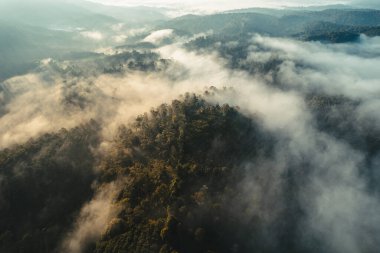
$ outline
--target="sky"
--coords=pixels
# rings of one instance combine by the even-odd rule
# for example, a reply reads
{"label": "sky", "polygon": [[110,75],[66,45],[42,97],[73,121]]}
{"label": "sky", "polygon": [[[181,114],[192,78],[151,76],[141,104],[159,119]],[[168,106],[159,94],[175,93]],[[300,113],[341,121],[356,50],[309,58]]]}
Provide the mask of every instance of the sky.
{"label": "sky", "polygon": [[188,9],[206,11],[216,11],[254,7],[272,7],[276,8],[289,7],[295,7],[338,4],[347,4],[364,7],[380,8],[380,0],[206,0],[208,1],[202,0],[89,0],[92,1],[99,2],[104,4],[113,5],[122,5],[131,6],[140,5],[162,7],[184,8]]}

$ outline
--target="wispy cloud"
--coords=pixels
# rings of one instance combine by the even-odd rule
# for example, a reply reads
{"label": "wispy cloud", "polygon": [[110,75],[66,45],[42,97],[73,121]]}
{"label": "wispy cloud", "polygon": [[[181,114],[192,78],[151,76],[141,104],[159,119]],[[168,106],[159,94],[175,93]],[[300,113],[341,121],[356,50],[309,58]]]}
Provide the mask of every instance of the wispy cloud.
{"label": "wispy cloud", "polygon": [[[12,96],[6,106],[7,113],[0,118],[0,143],[3,148],[42,133],[76,125],[82,120],[96,119],[103,127],[103,145],[105,149],[120,124],[130,122],[139,114],[188,92],[202,93],[209,86],[233,88],[233,92],[221,92],[207,98],[209,102],[238,106],[243,114],[260,118],[264,128],[275,136],[277,140],[273,159],[254,166],[249,163],[241,164],[247,168],[247,178],[242,186],[247,193],[247,199],[260,203],[265,196],[273,197],[281,203],[284,199],[278,191],[287,191],[282,187],[288,183],[282,175],[291,169],[300,174],[299,181],[295,181],[299,190],[295,197],[305,215],[299,224],[302,234],[298,234],[301,245],[304,240],[318,239],[326,252],[372,252],[380,246],[376,238],[380,237],[380,202],[376,195],[368,190],[368,181],[359,171],[378,165],[379,156],[369,157],[366,151],[352,146],[347,140],[337,137],[318,127],[315,116],[306,102],[307,95],[338,96],[360,101],[352,119],[359,128],[371,122],[380,122],[378,95],[380,91],[378,86],[380,58],[377,51],[379,43],[378,38],[362,37],[359,43],[336,45],[328,45],[315,42],[301,42],[288,39],[271,38],[256,35],[252,39],[247,59],[243,59],[245,64],[252,64],[256,61],[264,62],[273,57],[280,59],[280,64],[272,73],[276,77],[269,78],[260,73],[253,76],[244,71],[227,69],[227,59],[221,59],[217,52],[201,54],[187,51],[176,43],[157,49],[162,58],[171,59],[171,64],[164,71],[152,73],[133,71],[116,75],[108,74],[73,76],[61,76],[45,66],[43,71],[11,79],[4,84]],[[94,220],[80,217],[99,217],[99,227],[104,227],[109,215],[99,216],[98,200],[110,198],[96,198],[83,208],[76,227],[67,244],[75,252],[80,251],[82,243],[100,235],[88,233],[88,229]],[[271,185],[257,179],[255,173],[270,173]],[[167,37],[171,32],[156,31],[154,39]],[[258,165],[271,170],[254,170]],[[282,86],[278,87],[273,84],[275,78]]]}
{"label": "wispy cloud", "polygon": [[98,41],[103,39],[104,37],[105,36],[101,33],[96,31],[84,31],[80,33],[82,34],[81,35],[87,38],[92,39]]}
{"label": "wispy cloud", "polygon": [[158,44],[162,42],[163,40],[172,38],[173,36],[173,30],[171,29],[164,29],[166,30],[161,30],[152,32],[152,33],[145,38],[144,39],[143,41],[148,42],[155,44]]}

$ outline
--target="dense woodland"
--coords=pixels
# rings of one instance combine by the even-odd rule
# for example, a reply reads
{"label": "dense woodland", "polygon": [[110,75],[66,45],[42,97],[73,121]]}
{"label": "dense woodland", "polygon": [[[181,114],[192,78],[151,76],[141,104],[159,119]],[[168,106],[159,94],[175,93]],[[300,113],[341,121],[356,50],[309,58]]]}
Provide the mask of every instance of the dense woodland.
{"label": "dense woodland", "polygon": [[[225,252],[225,247],[232,248],[236,243],[241,244],[238,234],[223,244],[216,243],[225,236],[218,229],[226,229],[230,234],[246,232],[232,228],[237,218],[230,215],[233,210],[228,210],[230,201],[237,201],[237,184],[244,176],[244,169],[240,166],[242,161],[248,161],[269,156],[271,152],[270,139],[261,129],[259,123],[243,116],[234,108],[227,105],[219,106],[211,106],[198,96],[188,94],[181,100],[174,100],[171,105],[162,105],[149,113],[138,117],[133,124],[120,127],[110,154],[102,159],[94,157],[93,150],[97,148],[99,127],[95,121],[70,130],[63,129],[55,134],[47,134],[26,144],[3,150],[0,154],[2,204],[0,211],[3,218],[0,223],[2,252],[50,252],[59,245],[60,239],[69,229],[84,202],[90,199],[95,189],[91,188],[92,182],[97,179],[100,183],[109,183],[125,176],[126,182],[116,200],[124,206],[118,218],[114,220],[101,240],[96,245],[95,252],[122,252],[126,250],[134,252],[170,252],[174,250],[182,252],[194,252],[194,250],[213,250],[217,252]],[[100,166],[100,173],[96,174],[94,168]],[[240,247],[252,247],[242,243]]]}
{"label": "dense woodland", "polygon": [[0,252],[15,253],[23,252],[27,253],[48,252],[53,252],[58,243],[70,227],[83,204],[91,198],[93,193],[91,185],[95,179],[94,165],[96,159],[92,150],[98,145],[99,140],[98,136],[99,126],[95,121],[69,130],[63,129],[56,133],[46,134],[37,139],[31,139],[28,143],[0,151]]}
{"label": "dense woodland", "polygon": [[[246,238],[259,232],[261,227],[258,217],[251,217],[251,220],[242,220],[233,213],[240,208],[239,212],[244,213],[244,199],[239,193],[239,183],[246,176],[243,163],[271,155],[271,141],[267,134],[261,130],[259,123],[243,116],[234,108],[227,105],[219,106],[211,106],[195,95],[186,95],[183,101],[176,100],[170,105],[163,105],[147,114],[140,116],[132,126],[120,128],[116,144],[116,152],[104,161],[102,179],[107,181],[126,176],[126,182],[117,199],[124,208],[98,244],[97,242],[95,252],[229,252],[248,252],[262,243],[258,241],[247,241]],[[242,223],[246,222],[253,224],[247,226]]]}
{"label": "dense woodland", "polygon": [[[23,145],[4,150],[0,154],[1,180],[1,212],[0,228],[1,252],[53,252],[59,246],[63,236],[69,231],[82,205],[91,198],[99,186],[122,179],[124,183],[118,191],[114,204],[121,208],[119,214],[105,228],[100,241],[88,244],[85,252],[103,253],[118,252],[273,252],[317,252],[315,242],[308,245],[297,243],[295,227],[302,218],[302,210],[295,198],[297,190],[292,182],[301,179],[299,174],[294,177],[302,168],[292,167],[284,176],[289,184],[287,191],[280,194],[287,207],[277,210],[276,219],[270,222],[263,220],[260,213],[253,207],[243,188],[243,180],[256,172],[254,166],[248,170],[244,164],[254,164],[259,161],[270,160],[275,146],[275,137],[262,129],[259,118],[253,120],[242,115],[237,108],[226,105],[211,105],[198,96],[187,94],[180,99],[173,101],[170,105],[164,104],[136,118],[134,123],[120,126],[107,155],[95,157],[94,151],[99,143],[99,125],[94,121],[70,130],[63,129],[57,133],[44,135]],[[350,142],[354,147],[374,153],[380,146],[380,142],[370,135],[370,124],[359,132],[349,120],[359,102],[337,97],[310,96],[307,101],[319,120],[321,129]],[[97,181],[96,188],[92,187],[93,181]],[[378,187],[374,184],[372,190],[377,191]],[[275,237],[268,240],[268,233]],[[372,171],[367,171],[369,179]]]}
{"label": "dense woodland", "polygon": [[[162,105],[148,114],[140,115],[133,124],[120,127],[109,155],[102,159],[95,159],[91,149],[96,147],[98,128],[96,122],[70,130],[62,130],[55,134],[48,134],[23,145],[1,151],[2,199],[1,217],[6,217],[1,222],[1,247],[4,252],[50,252],[59,245],[59,238],[68,231],[82,204],[94,194],[91,184],[96,178],[101,185],[125,177],[125,183],[119,193],[115,204],[121,205],[122,209],[117,218],[112,221],[99,242],[88,247],[89,252],[249,252],[254,248],[277,249],[270,242],[263,240],[264,230],[279,229],[262,223],[258,216],[247,216],[246,220],[240,217],[252,208],[242,194],[239,184],[248,173],[243,166],[245,161],[252,163],[260,159],[270,158],[274,142],[269,134],[263,131],[259,122],[245,117],[237,109],[227,105],[219,106],[210,105],[198,96],[188,94],[180,100],[173,101],[171,105]],[[100,173],[95,175],[94,166],[100,167]],[[282,223],[275,226],[287,226]]]}
{"label": "dense woodland", "polygon": [[[263,116],[247,112],[247,108],[213,102],[228,90],[211,87],[201,95],[186,93],[130,120],[112,130],[111,139],[104,135],[106,125],[112,125],[113,113],[123,115],[120,111],[105,110],[105,114],[78,126],[36,136],[28,141],[0,150],[0,253],[295,253],[336,253],[328,237],[337,231],[321,231],[307,226],[308,208],[302,197],[315,195],[305,191],[319,169],[290,139],[296,135],[286,135],[265,125]],[[252,8],[207,15],[187,15],[169,19],[165,8],[118,8],[80,1],[28,4],[17,12],[17,4],[4,5],[0,0],[0,14],[4,20],[0,25],[0,116],[19,125],[18,118],[6,117],[15,112],[11,107],[23,100],[34,87],[59,85],[59,92],[52,95],[55,104],[65,113],[80,112],[82,116],[94,108],[124,103],[122,94],[108,96],[96,85],[99,77],[105,77],[102,82],[119,79],[121,84],[130,76],[163,78],[172,89],[177,81],[188,81],[187,91],[193,90],[192,81],[200,82],[189,67],[176,62],[175,56],[165,59],[157,49],[169,45],[202,61],[204,56],[215,56],[218,68],[207,68],[199,74],[206,85],[214,70],[225,72],[243,83],[232,83],[228,91],[244,92],[245,81],[262,82],[262,89],[268,89],[267,99],[275,104],[276,94],[298,98],[305,117],[311,132],[307,137],[318,143],[316,133],[361,156],[354,183],[345,178],[337,183],[363,193],[365,206],[380,195],[380,127],[373,111],[378,104],[376,94],[367,95],[376,85],[378,76],[365,70],[337,73],[324,72],[322,64],[313,65],[299,57],[292,58],[255,40],[257,34],[269,40],[275,38],[321,47],[326,45],[332,52],[342,42],[346,48],[352,45],[372,45],[361,58],[366,64],[377,57],[377,40],[369,37],[380,35],[380,10],[341,8],[278,9]],[[64,240],[75,230],[82,209],[109,185],[116,185],[114,195],[108,199],[116,213],[107,221],[99,235],[82,242],[83,252],[65,252]],[[349,209],[346,214],[339,204],[320,211],[319,215],[339,210],[346,220],[332,220],[331,230],[339,223],[358,222],[350,226],[363,234],[347,229],[356,240],[368,236],[364,242],[356,242],[362,253],[376,253],[378,241],[372,238],[380,233],[363,214],[362,209],[349,201]],[[362,94],[350,94],[350,89],[334,92],[325,87],[299,87],[281,76],[282,68],[290,63],[296,75],[302,79],[301,71],[315,73],[316,80],[341,77],[339,85],[352,84],[365,87]],[[308,155],[329,149],[322,140]],[[146,40],[151,34],[170,32],[167,37]],[[353,62],[361,52],[341,52]],[[278,110],[278,116],[289,113],[279,105],[264,111]],[[6,78],[26,73],[31,76],[10,81]],[[42,98],[41,106],[35,109],[36,116],[47,106]],[[28,77],[33,79],[26,89]],[[367,39],[373,44],[364,44]],[[293,40],[318,42],[297,42]]]}

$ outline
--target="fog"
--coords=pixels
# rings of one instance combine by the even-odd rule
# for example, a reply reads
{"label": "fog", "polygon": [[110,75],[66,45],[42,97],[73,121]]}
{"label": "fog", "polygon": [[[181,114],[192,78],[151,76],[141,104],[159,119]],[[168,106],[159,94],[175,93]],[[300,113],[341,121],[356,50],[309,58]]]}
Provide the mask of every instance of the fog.
{"label": "fog", "polygon": [[72,230],[63,241],[61,247],[61,252],[74,253],[82,253],[86,245],[91,242],[97,240],[104,231],[110,221],[117,215],[118,211],[117,205],[113,205],[114,196],[118,187],[116,182],[111,184],[102,186],[91,201],[83,206]]}
{"label": "fog", "polygon": [[[359,42],[337,45],[307,42],[253,35],[250,44],[248,56],[243,64],[264,63],[274,58],[282,60],[277,69],[266,73],[249,74],[243,70],[227,68],[228,59],[221,58],[217,51],[210,53],[190,52],[183,47],[181,40],[154,50],[161,58],[170,60],[168,67],[158,72],[129,71],[119,74],[91,74],[91,65],[79,76],[63,75],[54,68],[52,61],[42,61],[38,69],[25,75],[8,79],[0,87],[0,148],[4,149],[63,127],[70,128],[93,119],[102,125],[102,149],[107,150],[119,125],[131,122],[137,116],[162,103],[168,103],[187,92],[201,94],[211,86],[220,89],[213,96],[205,97],[210,103],[237,106],[244,115],[261,119],[264,128],[277,138],[274,161],[264,161],[258,165],[244,161],[241,165],[247,169],[247,176],[242,185],[248,203],[255,207],[249,215],[259,212],[268,216],[268,224],[281,212],[285,203],[282,192],[286,186],[283,175],[293,167],[303,168],[299,181],[293,182],[298,185],[297,199],[305,216],[297,224],[296,232],[302,244],[314,239],[320,242],[324,252],[374,252],[379,248],[380,228],[380,200],[377,192],[369,190],[367,179],[359,171],[379,164],[379,154],[368,156],[366,149],[359,149],[348,141],[318,127],[317,118],[306,101],[308,95],[341,96],[359,103],[351,119],[358,128],[371,122],[375,123],[374,129],[379,130],[380,126],[379,103],[380,57],[379,53],[380,39],[362,36]],[[107,224],[113,217],[112,199],[108,188],[96,195],[93,200],[84,206],[71,232],[63,242],[65,252],[79,253],[87,242],[99,238]],[[144,41],[159,44],[166,38],[173,38],[171,30],[159,30],[145,37]],[[266,197],[277,203],[277,210],[272,212],[263,202]],[[82,34],[96,40],[101,39],[101,34],[93,32]],[[60,62],[62,68],[68,67],[69,62]],[[223,87],[233,88],[223,91]]]}

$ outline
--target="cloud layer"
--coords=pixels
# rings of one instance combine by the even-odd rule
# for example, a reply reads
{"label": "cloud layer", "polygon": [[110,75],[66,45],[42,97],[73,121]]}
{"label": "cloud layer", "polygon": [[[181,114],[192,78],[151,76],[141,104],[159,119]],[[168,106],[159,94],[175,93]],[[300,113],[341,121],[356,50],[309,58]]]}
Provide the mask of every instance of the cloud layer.
{"label": "cloud layer", "polygon": [[[340,96],[359,103],[351,119],[355,122],[356,130],[370,122],[375,122],[373,129],[378,130],[380,126],[378,97],[380,93],[378,68],[380,61],[378,50],[380,42],[378,38],[362,37],[360,43],[329,45],[313,42],[300,42],[288,39],[269,38],[256,35],[251,40],[248,55],[243,64],[254,64],[275,58],[280,60],[278,67],[269,73],[258,73],[254,76],[242,70],[227,69],[227,59],[222,59],[217,52],[205,54],[187,51],[179,44],[172,44],[155,50],[161,57],[172,62],[161,72],[128,71],[124,73],[91,75],[91,64],[88,68],[89,73],[77,76],[57,74],[55,66],[47,62],[41,65],[40,71],[8,80],[2,86],[0,100],[4,114],[0,119],[0,149],[17,143],[24,142],[45,132],[55,131],[63,127],[71,127],[94,118],[103,126],[103,140],[102,149],[106,150],[120,124],[129,122],[137,115],[145,112],[158,105],[179,97],[186,92],[203,93],[210,85],[221,89],[232,86],[232,91],[221,92],[207,98],[212,103],[222,104],[227,103],[240,108],[241,112],[248,116],[256,115],[261,119],[265,128],[278,138],[274,161],[260,164],[269,170],[255,171],[250,163],[244,164],[248,172],[244,188],[248,200],[272,197],[280,202],[284,200],[276,192],[285,191],[283,175],[293,168],[299,168],[293,172],[304,175],[301,182],[295,182],[299,188],[297,199],[305,215],[304,219],[298,224],[300,243],[314,239],[321,243],[324,252],[374,252],[380,245],[376,239],[380,237],[380,202],[376,192],[369,190],[368,179],[361,174],[361,170],[369,170],[378,165],[380,154],[369,155],[365,149],[359,149],[348,141],[318,127],[318,121],[307,100],[309,95],[328,96]],[[102,192],[83,208],[77,224],[65,243],[70,252],[81,252],[82,246],[89,240],[100,237],[101,230],[110,219],[111,198],[107,190]],[[170,36],[171,31],[158,31],[148,36],[151,42]],[[273,184],[268,184],[255,180],[257,173],[269,173]],[[63,62],[61,68],[68,69],[70,64]],[[88,229],[94,226],[99,229],[92,231]]]}

